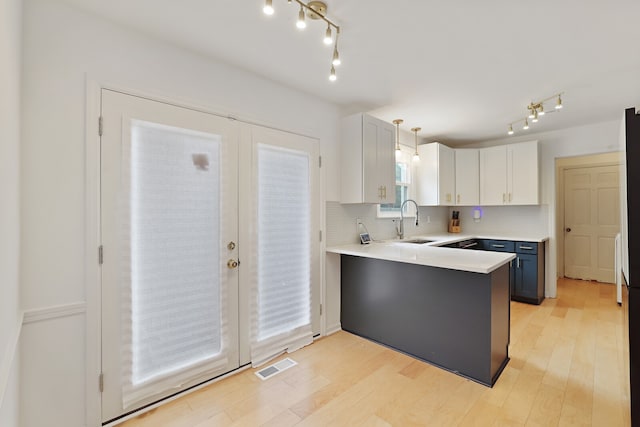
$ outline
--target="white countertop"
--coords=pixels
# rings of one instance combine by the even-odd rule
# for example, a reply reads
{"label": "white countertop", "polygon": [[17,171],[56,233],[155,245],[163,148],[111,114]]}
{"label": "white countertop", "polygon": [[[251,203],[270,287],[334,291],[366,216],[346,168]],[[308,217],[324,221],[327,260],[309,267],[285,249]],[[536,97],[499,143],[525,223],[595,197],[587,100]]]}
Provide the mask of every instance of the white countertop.
{"label": "white countertop", "polygon": [[430,243],[420,244],[404,243],[398,240],[380,241],[375,241],[367,245],[353,244],[330,247],[325,250],[332,253],[365,257],[400,262],[457,270],[481,273],[489,273],[515,258],[515,254],[510,253],[449,248],[441,248],[437,246],[473,238],[538,242],[548,241],[548,236],[519,234],[519,235],[506,235],[502,233],[465,234],[455,233],[436,234],[413,236],[406,239],[422,238],[435,241]]}

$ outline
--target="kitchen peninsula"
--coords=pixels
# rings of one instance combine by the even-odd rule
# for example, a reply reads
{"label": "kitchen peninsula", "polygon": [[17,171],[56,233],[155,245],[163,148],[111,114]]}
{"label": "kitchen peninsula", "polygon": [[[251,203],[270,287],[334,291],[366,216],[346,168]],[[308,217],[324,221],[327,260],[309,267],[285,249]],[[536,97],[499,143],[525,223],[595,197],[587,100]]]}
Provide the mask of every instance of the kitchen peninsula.
{"label": "kitchen peninsula", "polygon": [[326,249],[341,256],[341,321],[342,329],[372,340],[488,386],[493,385],[508,362],[510,308],[509,263],[516,256],[510,253],[471,251],[394,241],[361,245],[347,245]]}

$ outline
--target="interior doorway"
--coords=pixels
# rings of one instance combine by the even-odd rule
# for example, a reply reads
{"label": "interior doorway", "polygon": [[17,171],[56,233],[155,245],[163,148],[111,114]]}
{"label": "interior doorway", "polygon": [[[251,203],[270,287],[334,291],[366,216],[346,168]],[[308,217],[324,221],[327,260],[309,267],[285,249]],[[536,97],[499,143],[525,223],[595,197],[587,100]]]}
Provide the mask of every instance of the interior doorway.
{"label": "interior doorway", "polygon": [[615,283],[615,238],[620,229],[620,191],[619,187],[621,168],[619,153],[605,154],[562,159],[557,159],[557,190],[558,194],[557,225],[558,251],[557,262],[558,276],[586,280],[593,280],[605,283]]}

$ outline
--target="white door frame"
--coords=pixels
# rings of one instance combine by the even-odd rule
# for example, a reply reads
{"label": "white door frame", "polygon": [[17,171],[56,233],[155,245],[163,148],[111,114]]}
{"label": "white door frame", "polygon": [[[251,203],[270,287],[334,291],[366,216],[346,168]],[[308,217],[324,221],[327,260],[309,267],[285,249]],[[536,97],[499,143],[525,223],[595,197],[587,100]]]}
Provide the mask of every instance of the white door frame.
{"label": "white door frame", "polygon": [[622,166],[621,152],[610,152],[612,153],[597,154],[581,156],[561,158],[556,158],[556,228],[555,233],[557,245],[556,246],[556,259],[557,277],[564,277],[565,222],[565,212],[564,205],[565,201],[564,188],[564,171],[570,169],[603,166]]}
{"label": "white door frame", "polygon": [[[100,149],[99,120],[101,109],[101,91],[107,89],[145,98],[214,115],[236,119],[246,123],[298,134],[308,137],[315,137],[281,129],[245,118],[223,114],[208,107],[179,101],[166,96],[150,93],[87,75],[85,85],[85,197],[84,214],[85,228],[84,274],[86,303],[85,322],[85,416],[87,426],[101,426],[101,393],[99,389],[99,377],[101,369],[101,298],[100,294],[101,270],[98,261],[98,248],[101,241],[100,228]],[[325,238],[320,245],[320,304],[325,307]],[[320,228],[324,236],[326,228],[324,186],[324,171],[320,177]],[[320,317],[320,336],[326,335],[326,310],[323,311]],[[150,410],[159,405],[152,405],[143,411]],[[130,417],[117,420],[121,422]],[[221,111],[226,109],[218,106]]]}

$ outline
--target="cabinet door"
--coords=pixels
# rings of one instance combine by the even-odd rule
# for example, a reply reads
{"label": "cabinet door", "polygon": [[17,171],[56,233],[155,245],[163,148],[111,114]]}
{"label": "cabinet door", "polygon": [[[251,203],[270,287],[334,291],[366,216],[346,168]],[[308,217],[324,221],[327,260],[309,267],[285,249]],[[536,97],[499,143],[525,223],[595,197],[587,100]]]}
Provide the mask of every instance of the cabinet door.
{"label": "cabinet door", "polygon": [[479,204],[479,150],[475,149],[457,149],[455,152],[455,182],[456,196],[455,205],[472,206]]}
{"label": "cabinet door", "polygon": [[363,115],[362,130],[362,155],[363,203],[392,203],[395,199],[395,175],[394,132],[393,126],[371,116]]}
{"label": "cabinet door", "polygon": [[480,204],[485,205],[502,205],[506,203],[507,189],[506,181],[507,173],[507,153],[506,146],[497,146],[480,149]]}
{"label": "cabinet door", "polygon": [[520,205],[535,204],[539,204],[539,165],[538,146],[537,142],[527,142],[507,146],[508,167],[507,176],[507,202],[510,204]]}
{"label": "cabinet door", "polygon": [[439,204],[447,206],[455,204],[455,150],[443,145],[438,144],[438,182]]}
{"label": "cabinet door", "polygon": [[537,299],[538,274],[537,261],[537,255],[529,254],[518,254],[516,261],[516,267],[514,291],[515,296]]}
{"label": "cabinet door", "polygon": [[392,124],[381,121],[378,128],[377,147],[377,167],[376,171],[377,179],[381,188],[381,200],[377,203],[394,203],[396,198],[395,147],[394,138],[395,130]]}

